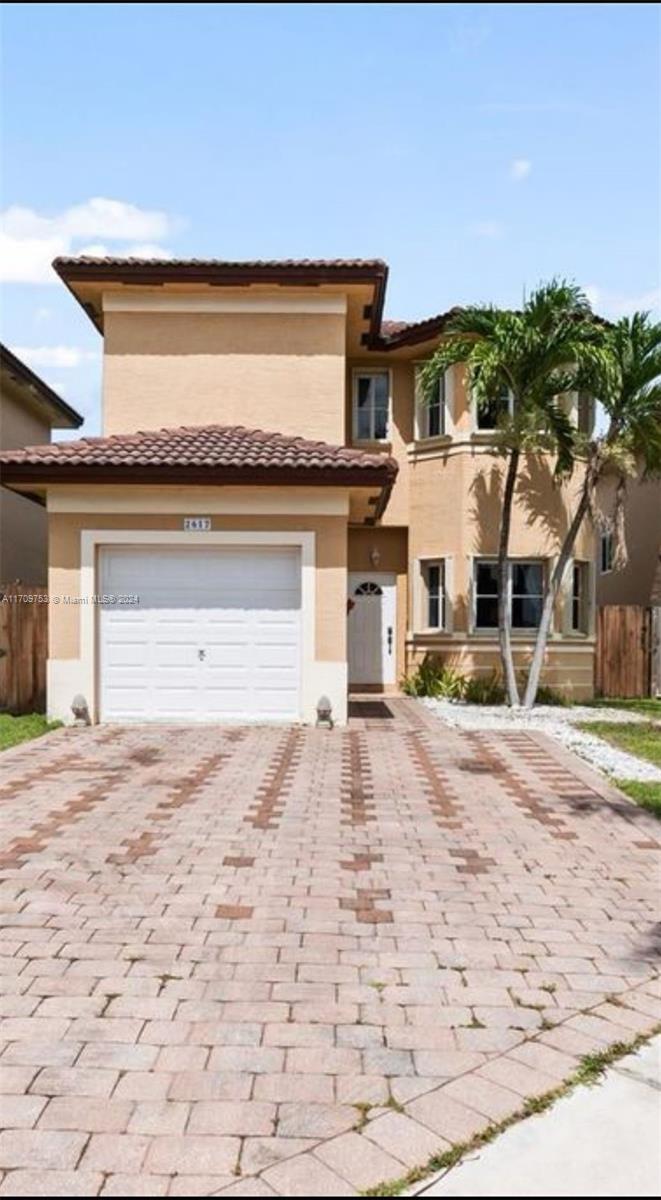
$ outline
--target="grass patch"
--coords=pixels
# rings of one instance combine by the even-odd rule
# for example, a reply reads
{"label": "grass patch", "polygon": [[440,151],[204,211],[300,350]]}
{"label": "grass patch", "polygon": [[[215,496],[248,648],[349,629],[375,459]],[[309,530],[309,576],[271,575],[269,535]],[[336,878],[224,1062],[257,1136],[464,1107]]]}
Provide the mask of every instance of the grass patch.
{"label": "grass patch", "polygon": [[429,1159],[425,1165],[411,1170],[400,1178],[383,1182],[360,1193],[366,1196],[395,1196],[429,1176],[453,1167],[467,1154],[486,1145],[511,1126],[528,1117],[546,1111],[559,1099],[580,1085],[590,1085],[596,1083],[609,1066],[621,1058],[637,1050],[661,1030],[658,1025],[648,1033],[637,1036],[627,1043],[618,1042],[601,1051],[583,1058],[575,1072],[566,1082],[542,1095],[523,1101],[521,1108],[498,1124],[490,1124],[481,1132],[468,1141],[451,1146],[448,1150]]}
{"label": "grass patch", "polygon": [[0,751],[7,749],[23,742],[43,735],[61,726],[63,722],[57,721],[49,722],[46,717],[40,714],[29,714],[14,717],[7,714],[0,714]]}
{"label": "grass patch", "polygon": [[661,819],[661,782],[624,780],[616,779],[615,783],[617,787],[632,799],[635,803],[649,811],[659,819]]}
{"label": "grass patch", "polygon": [[661,699],[647,698],[613,699],[599,698],[589,701],[578,702],[587,707],[619,709],[636,713],[647,716],[651,719],[661,719]]}
{"label": "grass patch", "polygon": [[598,722],[581,722],[577,727],[587,733],[598,736],[617,748],[655,765],[661,767],[661,730],[650,722],[620,724],[612,722]]}

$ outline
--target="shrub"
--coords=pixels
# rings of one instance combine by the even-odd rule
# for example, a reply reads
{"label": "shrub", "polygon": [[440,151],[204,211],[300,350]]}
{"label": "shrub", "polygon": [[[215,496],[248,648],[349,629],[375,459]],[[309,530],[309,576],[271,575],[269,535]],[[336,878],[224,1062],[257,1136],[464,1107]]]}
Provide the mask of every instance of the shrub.
{"label": "shrub", "polygon": [[564,695],[548,685],[540,685],[538,688],[535,703],[554,706],[569,706],[570,702]]}
{"label": "shrub", "polygon": [[464,691],[464,699],[470,703],[488,705],[497,705],[505,702],[505,689],[500,675],[494,669],[488,677],[473,677],[467,680]]}
{"label": "shrub", "polygon": [[461,673],[448,665],[443,663],[437,658],[427,655],[412,674],[402,681],[402,690],[406,695],[420,697],[428,697],[436,699],[458,700],[463,697],[466,682]]}

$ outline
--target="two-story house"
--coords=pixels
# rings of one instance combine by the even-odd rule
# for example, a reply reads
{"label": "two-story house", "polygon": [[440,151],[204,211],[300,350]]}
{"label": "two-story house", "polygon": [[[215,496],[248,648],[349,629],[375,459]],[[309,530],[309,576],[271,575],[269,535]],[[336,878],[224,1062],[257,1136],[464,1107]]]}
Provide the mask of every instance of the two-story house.
{"label": "two-story house", "polygon": [[[5,346],[0,343],[0,452],[49,441],[54,428],[78,428],[84,419],[21,360]],[[0,488],[0,586],[18,582],[28,585],[44,585],[47,580],[47,516],[44,508],[13,492]]]}
{"label": "two-story house", "polygon": [[[437,652],[469,674],[490,671],[497,662],[495,566],[502,464],[492,445],[496,413],[475,412],[460,367],[449,372],[432,404],[422,404],[416,388],[417,369],[443,338],[447,315],[409,325],[382,320],[388,267],[381,261],[225,262],[57,259],[54,267],[104,337],[103,436],[2,456],[4,484],[46,502],[50,529],[50,623],[49,712],[66,719],[74,693],[83,693],[93,720],[314,720],[319,699],[328,696],[337,722],[346,720],[348,690],[391,690],[427,651]],[[532,459],[523,471],[512,536],[511,602],[518,656],[522,662],[530,651],[544,582],[566,524],[571,494],[555,485],[549,468]],[[593,534],[584,532],[557,610],[544,678],[577,697],[592,694]]]}

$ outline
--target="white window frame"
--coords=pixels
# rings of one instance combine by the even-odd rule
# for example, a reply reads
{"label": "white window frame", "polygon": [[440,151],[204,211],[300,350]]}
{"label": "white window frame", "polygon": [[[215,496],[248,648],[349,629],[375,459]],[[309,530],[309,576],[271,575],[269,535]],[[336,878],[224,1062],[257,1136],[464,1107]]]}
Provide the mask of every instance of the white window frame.
{"label": "white window frame", "polygon": [[[479,425],[479,415],[480,411],[476,396],[472,394],[471,400],[472,416],[473,432],[482,435],[489,435],[498,432],[498,426],[483,427]],[[508,399],[508,413],[512,417],[514,409],[514,396],[511,389],[507,387]]]}
{"label": "white window frame", "polygon": [[[477,607],[478,603],[477,580],[477,569],[480,564],[492,564],[497,566],[497,559],[493,556],[483,555],[472,558],[471,583],[471,629],[472,633],[498,635],[498,625],[482,626],[477,624]],[[512,569],[514,565],[529,564],[539,565],[542,569],[542,589],[546,587],[547,569],[547,563],[545,559],[537,557],[517,557],[508,559],[506,591],[506,598],[511,614],[514,597],[512,585]],[[512,634],[516,637],[535,636],[538,626],[517,626],[511,625]],[[537,596],[543,600],[544,590]]]}
{"label": "white window frame", "polygon": [[[390,430],[392,419],[392,369],[385,367],[354,368],[352,372],[352,442],[357,443],[390,443]],[[368,438],[358,437],[358,380],[362,378],[373,377],[378,375],[386,375],[388,383],[388,401],[386,435],[383,439],[372,436]],[[370,426],[374,430],[374,410],[372,406]]]}
{"label": "white window frame", "polygon": [[[418,578],[419,582],[418,605],[418,619],[416,625],[420,633],[434,633],[447,632],[449,627],[449,607],[448,584],[450,574],[449,560],[443,556],[422,558],[418,560]],[[429,612],[430,598],[428,572],[430,567],[440,567],[438,596],[439,610],[439,624],[433,624],[429,623]]]}
{"label": "white window frame", "polygon": [[[574,636],[579,635],[586,635],[590,632],[591,620],[591,577],[589,560],[574,559],[571,564],[568,594],[569,608],[569,633]],[[579,612],[579,621],[577,625],[574,621],[574,609],[577,597],[574,589],[575,579],[575,571],[579,569],[580,587],[578,598]]]}
{"label": "white window frame", "polygon": [[422,394],[419,376],[421,370],[426,365],[422,360],[413,364],[414,376],[414,392],[415,406],[414,437],[416,441],[433,441],[437,439],[447,438],[451,435],[452,421],[452,411],[453,379],[452,368],[448,368],[442,376],[438,379],[441,426],[439,433],[429,433],[428,429],[429,407]]}
{"label": "white window frame", "polygon": [[[601,575],[612,574],[613,566],[613,536],[611,531],[601,533],[599,541],[599,571]],[[608,565],[604,567],[604,553],[607,546],[608,548],[606,557]]]}

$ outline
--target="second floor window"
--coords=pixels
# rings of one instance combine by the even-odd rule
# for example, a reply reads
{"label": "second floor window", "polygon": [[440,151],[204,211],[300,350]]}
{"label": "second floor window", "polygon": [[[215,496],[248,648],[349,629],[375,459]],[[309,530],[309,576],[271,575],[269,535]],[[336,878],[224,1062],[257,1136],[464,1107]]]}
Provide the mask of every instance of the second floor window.
{"label": "second floor window", "polygon": [[475,403],[475,421],[477,430],[487,432],[497,430],[502,417],[513,412],[513,396],[508,388],[504,387],[497,394],[481,404]]}
{"label": "second floor window", "polygon": [[[540,622],[544,590],[544,568],[542,562],[514,560],[508,564],[508,589],[512,628],[522,630],[536,628]],[[496,629],[498,625],[498,564],[492,560],[477,560],[474,566],[475,628],[479,630]]]}
{"label": "second floor window", "polygon": [[353,440],[372,441],[387,440],[388,432],[390,393],[390,376],[388,370],[368,372],[357,372],[354,376],[353,417]]}
{"label": "second floor window", "polygon": [[446,396],[445,377],[441,376],[437,381],[431,394],[426,397],[423,393],[419,378],[419,372],[420,368],[416,368],[415,392],[416,396],[416,437],[420,439],[439,437],[445,433],[445,410]]}
{"label": "second floor window", "polygon": [[604,574],[613,570],[613,539],[611,533],[603,533],[600,539],[600,572]]}

